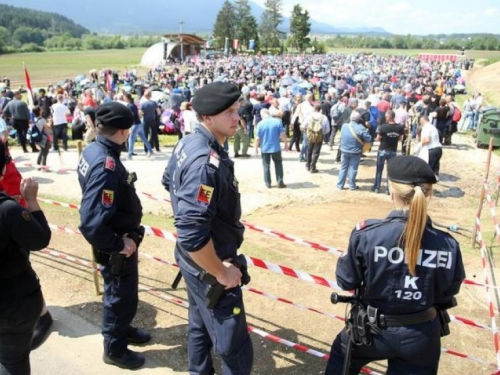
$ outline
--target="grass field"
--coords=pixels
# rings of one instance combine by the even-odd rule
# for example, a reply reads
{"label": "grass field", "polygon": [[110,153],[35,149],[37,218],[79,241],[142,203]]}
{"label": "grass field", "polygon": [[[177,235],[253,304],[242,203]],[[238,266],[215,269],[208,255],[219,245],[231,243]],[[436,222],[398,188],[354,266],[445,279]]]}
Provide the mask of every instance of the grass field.
{"label": "grass field", "polygon": [[23,61],[26,65],[32,82],[33,87],[47,86],[50,82],[56,84],[59,80],[67,78],[74,78],[80,74],[88,74],[89,70],[93,69],[106,68],[121,70],[128,68],[138,67],[142,56],[146,49],[144,48],[133,48],[135,49],[119,50],[77,51],[61,52],[23,53],[14,54],[0,55],[0,76],[6,76],[10,78],[12,87],[16,88],[20,85],[25,83],[23,67]]}
{"label": "grass field", "polygon": [[[121,70],[128,68],[138,67],[142,54],[147,50],[143,48],[133,48],[135,49],[118,50],[72,51],[33,53],[23,53],[0,55],[0,77],[9,76],[13,88],[24,85],[24,74],[22,66],[23,62],[26,64],[34,87],[46,86],[51,83],[57,83],[60,79],[73,78],[80,74],[87,74],[90,69],[107,68]],[[351,53],[358,52],[371,52],[381,55],[407,55],[416,56],[420,53],[457,53],[452,50],[420,50],[366,49],[329,49],[329,52]],[[478,59],[491,60],[500,59],[500,51],[469,51],[467,56]],[[146,71],[139,69],[140,73]]]}

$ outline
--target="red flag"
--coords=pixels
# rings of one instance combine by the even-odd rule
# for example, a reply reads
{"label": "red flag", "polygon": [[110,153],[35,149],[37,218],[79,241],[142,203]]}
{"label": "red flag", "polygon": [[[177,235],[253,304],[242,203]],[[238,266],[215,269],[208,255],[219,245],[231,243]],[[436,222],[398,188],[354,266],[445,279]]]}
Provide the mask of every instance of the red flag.
{"label": "red flag", "polygon": [[29,104],[31,108],[34,106],[33,93],[33,92],[30,79],[26,66],[23,64],[24,65],[24,69],[26,85],[27,90],[28,94],[28,98]]}
{"label": "red flag", "polygon": [[107,91],[111,91],[112,89],[112,78],[108,71],[106,71],[106,85]]}

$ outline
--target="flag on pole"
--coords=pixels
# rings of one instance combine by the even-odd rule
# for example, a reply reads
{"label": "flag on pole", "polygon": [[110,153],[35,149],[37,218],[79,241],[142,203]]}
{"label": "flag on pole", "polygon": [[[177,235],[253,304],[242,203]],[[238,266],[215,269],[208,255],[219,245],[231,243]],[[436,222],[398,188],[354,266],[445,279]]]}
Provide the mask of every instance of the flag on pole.
{"label": "flag on pole", "polygon": [[233,42],[233,49],[238,51],[239,49],[240,43],[239,39],[234,39]]}
{"label": "flag on pole", "polygon": [[34,101],[32,88],[30,78],[26,67],[24,63],[23,64],[25,77],[26,85],[28,96],[29,107],[32,108],[34,107]]}
{"label": "flag on pole", "polygon": [[106,85],[107,91],[111,91],[113,88],[113,83],[111,75],[108,70],[107,72],[106,70]]}

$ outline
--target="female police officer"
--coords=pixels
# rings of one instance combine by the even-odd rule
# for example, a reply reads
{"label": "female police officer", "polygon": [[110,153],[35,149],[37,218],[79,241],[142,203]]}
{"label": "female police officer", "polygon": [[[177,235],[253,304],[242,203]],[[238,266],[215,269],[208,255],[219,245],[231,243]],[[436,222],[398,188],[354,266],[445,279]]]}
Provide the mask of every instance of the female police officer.
{"label": "female police officer", "polygon": [[[1,192],[0,197],[0,341],[0,375],[30,375],[30,367],[29,358],[34,328],[40,316],[44,304],[39,281],[29,261],[29,251],[40,250],[46,247],[50,243],[51,232],[46,219],[37,202],[38,183],[33,179],[29,178],[21,181],[21,193],[26,201],[26,209],[12,198]],[[0,142],[0,179],[4,175],[6,162],[4,143]]]}
{"label": "female police officer", "polygon": [[[372,361],[388,359],[388,374],[437,374],[440,351],[440,334],[442,329],[436,308],[449,305],[465,277],[459,244],[449,235],[435,228],[427,214],[427,205],[432,193],[432,184],[436,183],[436,177],[426,162],[414,156],[402,156],[391,159],[388,165],[391,196],[396,209],[385,220],[368,220],[357,225],[351,235],[347,253],[338,260],[336,274],[338,283],[343,290],[362,289],[362,302],[375,323],[370,345],[353,346],[350,374],[358,374],[363,366]],[[335,338],[326,370],[326,375],[341,374],[348,337],[345,329]]]}

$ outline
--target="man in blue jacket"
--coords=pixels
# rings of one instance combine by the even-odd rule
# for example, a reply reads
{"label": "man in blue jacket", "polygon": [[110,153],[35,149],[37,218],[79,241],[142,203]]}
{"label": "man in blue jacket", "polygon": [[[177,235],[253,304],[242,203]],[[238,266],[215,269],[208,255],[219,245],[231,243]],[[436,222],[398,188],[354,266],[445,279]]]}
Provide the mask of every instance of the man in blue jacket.
{"label": "man in blue jacket", "polygon": [[349,188],[351,191],[358,190],[358,186],[356,184],[356,176],[362,153],[363,143],[371,142],[372,139],[367,129],[364,125],[365,122],[358,110],[353,110],[350,116],[350,122],[343,125],[341,131],[341,141],[340,145],[341,157],[341,164],[339,172],[339,177],[337,187],[339,190],[343,190],[347,176],[349,179]]}

